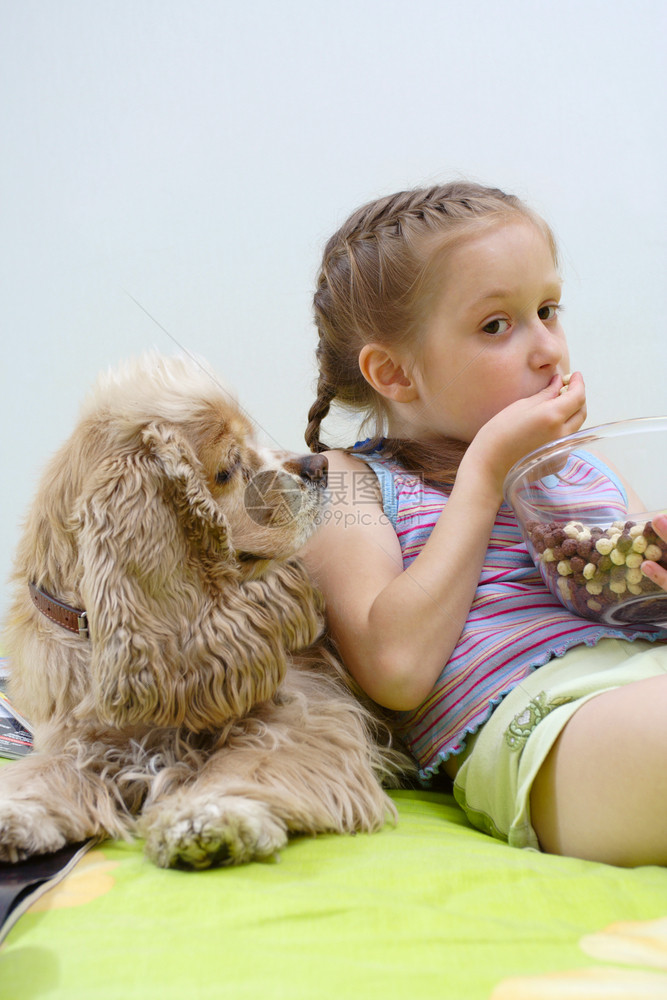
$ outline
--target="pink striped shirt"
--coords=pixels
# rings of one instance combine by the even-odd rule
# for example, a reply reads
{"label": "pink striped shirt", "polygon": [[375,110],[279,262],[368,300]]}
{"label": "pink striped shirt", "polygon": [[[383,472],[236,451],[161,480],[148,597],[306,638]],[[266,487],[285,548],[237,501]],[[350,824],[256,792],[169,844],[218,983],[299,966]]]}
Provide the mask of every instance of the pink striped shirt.
{"label": "pink striped shirt", "polygon": [[[464,751],[466,736],[478,730],[500,702],[529,672],[580,644],[592,646],[604,637],[667,639],[667,630],[651,626],[609,626],[584,619],[568,611],[548,590],[528,552],[512,509],[504,504],[498,510],[479,584],[461,635],[430,695],[416,710],[399,714],[401,734],[420,766],[420,778],[427,784],[445,760]],[[375,452],[371,454],[354,453],[374,470],[382,491],[384,511],[394,527],[401,546],[404,568],[408,567],[423,548],[448,499],[447,488],[436,489]],[[576,482],[578,508],[601,509],[615,518],[627,511],[624,490],[613,474],[580,455],[569,460],[580,465],[568,478]],[[549,510],[557,512],[558,486],[554,477],[546,477],[539,486]],[[568,503],[572,503],[572,491],[567,492]]]}

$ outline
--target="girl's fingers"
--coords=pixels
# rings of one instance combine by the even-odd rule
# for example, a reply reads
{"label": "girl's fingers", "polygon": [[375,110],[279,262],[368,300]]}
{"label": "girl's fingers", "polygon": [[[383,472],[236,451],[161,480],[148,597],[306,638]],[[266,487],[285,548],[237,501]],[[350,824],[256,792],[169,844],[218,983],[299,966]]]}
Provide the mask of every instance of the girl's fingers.
{"label": "girl's fingers", "polygon": [[652,561],[646,560],[641,565],[641,571],[645,576],[658,586],[667,591],[667,571],[657,563]]}
{"label": "girl's fingers", "polygon": [[[642,563],[641,567],[642,573],[653,582],[664,590],[667,590],[667,570],[655,561],[647,560]],[[652,524],[654,529],[663,541],[667,542],[667,514],[661,513],[652,518]]]}
{"label": "girl's fingers", "polygon": [[667,542],[667,513],[662,513],[652,518],[652,523],[655,530],[662,540]]}

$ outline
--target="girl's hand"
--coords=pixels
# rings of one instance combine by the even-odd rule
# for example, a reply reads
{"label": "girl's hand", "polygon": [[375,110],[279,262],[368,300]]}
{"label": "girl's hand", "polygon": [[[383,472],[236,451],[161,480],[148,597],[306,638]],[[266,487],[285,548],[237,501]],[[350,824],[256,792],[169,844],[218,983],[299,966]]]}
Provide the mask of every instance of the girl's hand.
{"label": "girl's hand", "polygon": [[567,391],[561,394],[563,381],[560,375],[555,375],[547,387],[535,395],[518,400],[502,410],[481,427],[470,446],[463,461],[483,462],[483,466],[491,475],[491,483],[502,499],[502,486],[506,475],[514,464],[530,452],[557,439],[573,434],[580,429],[586,417],[585,385],[581,373],[576,372],[571,377]]}
{"label": "girl's hand", "polygon": [[[663,589],[667,591],[667,570],[654,561],[647,560],[642,563],[641,568],[642,572],[654,583]],[[652,519],[653,528],[662,540],[667,544],[667,514],[661,514]]]}

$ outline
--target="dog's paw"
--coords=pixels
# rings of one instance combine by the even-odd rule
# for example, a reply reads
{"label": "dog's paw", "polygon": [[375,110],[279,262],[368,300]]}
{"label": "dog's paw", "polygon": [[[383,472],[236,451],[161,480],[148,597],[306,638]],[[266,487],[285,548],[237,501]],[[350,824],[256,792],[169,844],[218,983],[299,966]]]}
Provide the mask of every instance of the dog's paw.
{"label": "dog's paw", "polygon": [[145,837],[145,848],[147,856],[160,867],[179,867],[199,869],[223,865],[235,865],[272,856],[287,842],[286,826],[271,813],[268,807],[260,802],[235,796],[190,800],[185,796],[179,796],[177,800],[164,800],[154,805],[143,817],[140,823],[140,834]]}
{"label": "dog's paw", "polygon": [[46,808],[38,803],[23,800],[16,802],[8,801],[0,802],[0,860],[15,863],[37,854],[51,853],[63,847],[68,840],[58,825],[57,819],[49,814]]}

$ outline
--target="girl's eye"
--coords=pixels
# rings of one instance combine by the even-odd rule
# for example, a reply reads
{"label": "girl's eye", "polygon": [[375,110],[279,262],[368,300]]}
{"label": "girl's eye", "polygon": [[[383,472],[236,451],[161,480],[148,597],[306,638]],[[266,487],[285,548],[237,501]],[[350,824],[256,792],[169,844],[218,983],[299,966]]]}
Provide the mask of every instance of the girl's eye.
{"label": "girl's eye", "polygon": [[505,333],[510,325],[510,321],[506,319],[497,318],[490,321],[482,328],[484,333],[495,336]]}
{"label": "girl's eye", "polygon": [[555,319],[559,311],[559,304],[549,304],[543,306],[538,309],[537,314],[539,319],[544,322],[547,322]]}

